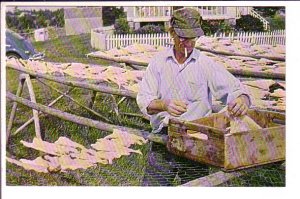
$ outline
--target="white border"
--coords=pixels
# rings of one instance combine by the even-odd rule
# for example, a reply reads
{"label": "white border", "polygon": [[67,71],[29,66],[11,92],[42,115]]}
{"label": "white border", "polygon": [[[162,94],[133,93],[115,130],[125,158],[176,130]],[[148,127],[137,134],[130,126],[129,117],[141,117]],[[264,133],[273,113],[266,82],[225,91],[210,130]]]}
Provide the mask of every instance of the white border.
{"label": "white border", "polygon": [[[1,154],[2,157],[1,162],[2,182],[1,186],[3,198],[44,198],[85,198],[89,197],[98,198],[108,197],[110,198],[121,197],[140,198],[173,197],[171,198],[204,197],[211,198],[227,196],[231,198],[261,198],[265,197],[272,198],[286,198],[294,195],[294,191],[299,190],[299,172],[297,171],[299,163],[299,152],[300,142],[298,128],[299,108],[299,90],[298,86],[300,62],[299,48],[300,48],[299,38],[300,2],[260,1],[229,1],[231,2],[224,1],[184,2],[180,1],[168,2],[159,1],[155,2],[143,2],[139,1],[135,2],[124,2],[118,1],[116,2],[35,2],[27,3],[17,2],[1,3],[1,45],[1,75],[1,132],[2,137]],[[6,130],[5,95],[6,87],[4,61],[4,40],[5,6],[25,6],[31,6],[91,6],[114,6],[118,5],[127,6],[151,5],[160,6],[182,5],[189,6],[201,5],[206,6],[286,6],[287,52],[287,123],[287,173],[286,177],[287,181],[285,188],[222,188],[199,188],[195,187],[189,188],[183,188],[173,187],[171,188],[121,187],[34,187],[6,186],[5,176],[5,134]]]}

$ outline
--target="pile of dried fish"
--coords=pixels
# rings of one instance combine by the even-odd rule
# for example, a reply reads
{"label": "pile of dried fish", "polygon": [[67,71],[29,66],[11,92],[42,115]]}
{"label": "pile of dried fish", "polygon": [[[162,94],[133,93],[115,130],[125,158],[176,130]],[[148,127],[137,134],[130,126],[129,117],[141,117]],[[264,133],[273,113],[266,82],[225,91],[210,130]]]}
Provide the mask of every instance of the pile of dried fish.
{"label": "pile of dried fish", "polygon": [[21,142],[24,146],[30,148],[43,152],[45,155],[32,160],[23,159],[17,160],[7,157],[7,161],[22,167],[27,170],[32,170],[45,173],[52,172],[65,172],[68,170],[85,169],[96,166],[98,163],[103,164],[112,164],[114,159],[129,155],[132,153],[142,154],[140,150],[136,150],[128,148],[135,144],[142,145],[148,142],[144,138],[139,136],[115,129],[112,134],[97,140],[97,142],[91,145],[92,149],[88,149],[81,145],[65,137],[61,137],[53,143],[50,143],[34,137],[32,144],[21,140]]}

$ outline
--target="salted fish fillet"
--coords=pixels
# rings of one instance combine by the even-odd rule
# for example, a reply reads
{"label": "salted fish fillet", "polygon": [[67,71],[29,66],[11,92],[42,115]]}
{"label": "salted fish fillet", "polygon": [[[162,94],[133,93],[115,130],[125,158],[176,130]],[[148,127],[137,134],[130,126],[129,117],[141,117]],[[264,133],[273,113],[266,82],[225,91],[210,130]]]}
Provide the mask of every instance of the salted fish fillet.
{"label": "salted fish fillet", "polygon": [[112,134],[109,135],[105,137],[105,139],[116,140],[118,140],[118,143],[121,143],[123,146],[128,147],[134,144],[142,145],[143,144],[147,143],[147,140],[140,136],[128,133],[126,131],[122,131],[117,129],[114,129]]}
{"label": "salted fish fillet", "polygon": [[21,142],[24,146],[38,150],[46,153],[49,154],[58,156],[61,155],[73,153],[79,153],[79,152],[76,148],[68,146],[61,145],[47,142],[37,138],[34,138],[32,143],[27,142],[25,141],[21,141]]}
{"label": "salted fish fillet", "polygon": [[115,152],[116,152],[121,155],[129,155],[131,152],[141,154],[140,150],[134,150],[127,147],[123,146],[122,142],[120,140],[116,139],[112,141],[112,140],[105,139],[101,139],[96,142],[96,143],[91,145],[91,147],[98,151]]}
{"label": "salted fish fillet", "polygon": [[33,170],[37,172],[48,173],[48,169],[49,165],[46,160],[44,160],[40,157],[39,157],[34,160],[29,160],[23,159],[17,160],[10,158],[6,157],[6,160],[9,162],[24,168],[26,170]]}
{"label": "salted fish fillet", "polygon": [[258,125],[255,121],[248,116],[246,115],[239,117],[233,117],[230,121],[230,133],[242,132],[247,131],[253,130],[262,129],[262,127]]}

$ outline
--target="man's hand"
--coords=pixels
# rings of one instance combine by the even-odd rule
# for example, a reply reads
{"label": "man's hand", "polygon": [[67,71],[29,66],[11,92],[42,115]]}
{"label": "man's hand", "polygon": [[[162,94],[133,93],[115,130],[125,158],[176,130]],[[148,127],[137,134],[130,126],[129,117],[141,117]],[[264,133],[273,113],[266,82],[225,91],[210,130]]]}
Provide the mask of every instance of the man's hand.
{"label": "man's hand", "polygon": [[151,101],[151,102],[147,108],[147,113],[151,115],[154,114],[156,114],[163,111],[166,111],[171,115],[176,117],[181,115],[182,114],[187,111],[187,104],[184,102],[180,100],[167,100],[158,99]]}
{"label": "man's hand", "polygon": [[228,110],[230,114],[236,117],[242,116],[246,114],[249,108],[250,104],[250,102],[248,96],[244,95],[240,95],[240,96],[228,104]]}
{"label": "man's hand", "polygon": [[187,110],[187,104],[185,102],[178,100],[168,100],[164,101],[165,103],[165,108],[164,106],[165,111],[166,111],[171,115],[177,117],[186,112]]}

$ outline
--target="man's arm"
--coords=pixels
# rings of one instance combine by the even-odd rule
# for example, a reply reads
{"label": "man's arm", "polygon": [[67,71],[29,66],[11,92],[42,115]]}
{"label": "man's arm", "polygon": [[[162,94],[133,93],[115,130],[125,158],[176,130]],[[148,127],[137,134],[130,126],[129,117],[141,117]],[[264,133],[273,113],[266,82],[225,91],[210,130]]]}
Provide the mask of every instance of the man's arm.
{"label": "man's arm", "polygon": [[224,68],[223,66],[212,61],[210,61],[206,70],[208,79],[208,83],[209,87],[213,94],[217,99],[221,99],[224,104],[225,102],[228,106],[228,111],[234,116],[241,116],[246,114],[251,104],[251,100],[249,94],[245,89],[241,82]]}
{"label": "man's arm", "polygon": [[181,115],[182,114],[187,111],[187,105],[185,102],[178,100],[165,100],[157,99],[152,101],[151,101],[148,107],[147,108],[147,113],[150,115],[165,111],[166,111],[171,115],[176,117]]}

